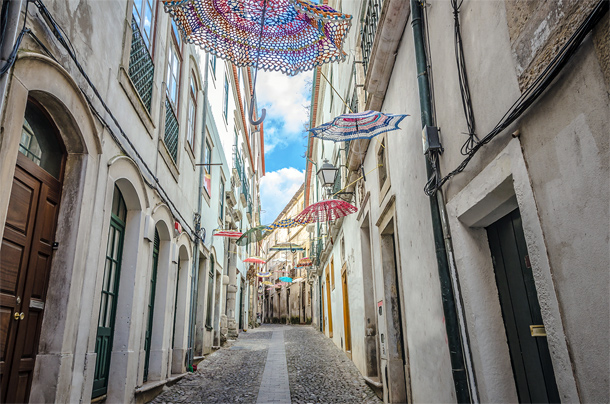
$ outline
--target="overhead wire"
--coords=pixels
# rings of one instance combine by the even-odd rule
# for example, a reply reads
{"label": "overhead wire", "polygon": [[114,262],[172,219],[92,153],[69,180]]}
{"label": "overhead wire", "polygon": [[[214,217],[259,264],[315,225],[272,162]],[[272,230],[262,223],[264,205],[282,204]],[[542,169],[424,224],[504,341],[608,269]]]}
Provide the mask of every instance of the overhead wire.
{"label": "overhead wire", "polygon": [[456,168],[441,179],[435,182],[434,186],[425,189],[427,195],[432,195],[452,177],[462,172],[477,152],[521,116],[544,92],[566,64],[570,61],[584,39],[592,29],[606,13],[609,7],[609,2],[605,0],[600,0],[586,19],[580,25],[561,48],[551,61],[546,67],[511,106],[492,130],[485,136],[469,151],[468,155]]}
{"label": "overhead wire", "polygon": [[[16,59],[17,53],[22,41],[23,37],[26,33],[30,32],[29,28],[26,28],[26,24],[28,12],[28,8],[30,0],[26,0],[26,3],[22,28],[16,40],[12,50],[6,62],[0,69],[0,77],[4,76],[13,65]],[[8,2],[4,5],[6,6],[5,13],[3,13],[2,18],[4,22],[2,29],[2,43],[4,42],[6,30],[6,23],[5,18],[9,18],[4,14],[8,12]]]}

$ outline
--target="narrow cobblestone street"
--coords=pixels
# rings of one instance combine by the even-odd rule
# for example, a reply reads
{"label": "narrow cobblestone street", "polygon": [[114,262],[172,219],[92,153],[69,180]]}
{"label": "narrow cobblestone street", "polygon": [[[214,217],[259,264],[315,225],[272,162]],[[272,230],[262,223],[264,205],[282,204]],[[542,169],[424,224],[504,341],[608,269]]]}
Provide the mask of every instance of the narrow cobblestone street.
{"label": "narrow cobblestone street", "polygon": [[165,389],[152,403],[320,403],[377,403],[381,402],[366,384],[354,364],[327,338],[310,326],[289,326],[265,325],[259,328],[240,334],[239,338],[209,356],[200,363],[196,372],[188,375],[174,385]]}

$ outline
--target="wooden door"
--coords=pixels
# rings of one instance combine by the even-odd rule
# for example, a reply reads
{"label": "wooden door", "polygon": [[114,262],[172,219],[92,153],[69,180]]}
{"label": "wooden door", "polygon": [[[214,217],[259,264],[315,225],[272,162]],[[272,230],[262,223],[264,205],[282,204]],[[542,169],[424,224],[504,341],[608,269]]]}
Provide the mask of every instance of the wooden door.
{"label": "wooden door", "polygon": [[330,286],[331,288],[329,270],[328,272],[329,267],[327,265],[326,272],[326,283],[327,305],[328,315],[329,333],[329,337],[333,338],[333,331],[332,312],[331,297],[331,293]]}
{"label": "wooden door", "polygon": [[1,385],[0,402],[27,402],[32,381],[33,373],[44,310],[58,214],[61,189],[61,182],[19,152],[15,171],[0,254],[0,369]]}
{"label": "wooden door", "polygon": [[492,256],[498,290],[515,381],[520,402],[528,403],[533,402],[539,403],[560,402],[549,351],[546,336],[534,337],[530,325],[543,325],[540,308],[522,227],[521,217],[517,209],[487,228],[488,239]]}
{"label": "wooden door", "polygon": [[351,352],[352,348],[351,339],[351,328],[350,319],[349,302],[347,280],[346,265],[344,264],[342,271],[342,282],[343,304],[343,312],[345,343],[345,349],[351,359]]}

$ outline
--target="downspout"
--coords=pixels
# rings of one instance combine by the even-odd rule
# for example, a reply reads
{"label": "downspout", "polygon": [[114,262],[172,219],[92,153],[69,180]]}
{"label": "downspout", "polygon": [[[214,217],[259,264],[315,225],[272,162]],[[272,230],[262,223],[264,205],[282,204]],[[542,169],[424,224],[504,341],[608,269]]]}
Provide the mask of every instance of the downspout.
{"label": "downspout", "polygon": [[[4,1],[1,8],[0,15],[2,22],[0,29],[4,30],[1,37],[0,50],[0,66],[4,69],[9,66],[5,64],[15,62],[11,58],[13,52],[15,47],[20,45],[21,40],[20,33],[23,22],[21,20],[21,13],[27,10],[27,1]],[[4,103],[7,91],[7,85],[9,78],[10,68],[0,79],[0,111],[4,111]],[[27,20],[27,13],[24,13],[24,21]]]}
{"label": "downspout", "polygon": [[200,258],[199,248],[201,225],[201,217],[203,202],[204,173],[205,139],[207,120],[207,103],[209,59],[209,53],[206,52],[205,57],[203,94],[202,137],[200,155],[200,165],[198,193],[198,201],[197,210],[195,214],[195,244],[193,250],[193,254],[194,258],[191,279],[191,293],[190,304],[189,327],[188,350],[188,370],[193,371],[195,324],[196,298],[198,294],[198,272]]}
{"label": "downspout", "polygon": [[[453,377],[457,403],[472,403],[469,384],[464,363],[463,341],[461,337],[450,270],[448,261],[440,206],[444,212],[444,202],[441,192],[430,197],[430,206],[433,232],[439,275],[444,316]],[[410,0],[418,84],[422,126],[433,126],[431,98],[427,70],[427,60],[423,34],[421,6],[419,0]],[[426,157],[426,168],[429,179],[433,173],[433,168],[430,161]]]}

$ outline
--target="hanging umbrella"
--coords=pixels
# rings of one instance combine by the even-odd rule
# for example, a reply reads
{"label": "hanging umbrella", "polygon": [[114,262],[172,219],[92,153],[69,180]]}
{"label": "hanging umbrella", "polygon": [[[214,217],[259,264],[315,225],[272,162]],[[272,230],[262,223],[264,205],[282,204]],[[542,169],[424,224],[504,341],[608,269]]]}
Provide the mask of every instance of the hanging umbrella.
{"label": "hanging umbrella", "polygon": [[291,243],[281,243],[276,245],[269,248],[269,250],[278,251],[291,251],[293,252],[298,251],[302,251],[305,249],[304,248],[297,244]]}
{"label": "hanging umbrella", "polygon": [[334,199],[324,200],[310,205],[295,217],[295,221],[304,224],[309,223],[331,221],[356,212],[357,208],[345,201]]}
{"label": "hanging umbrella", "polygon": [[257,276],[262,278],[266,278],[271,276],[271,273],[269,272],[259,272],[258,271]]}
{"label": "hanging umbrella", "polygon": [[243,235],[235,243],[240,246],[245,246],[251,243],[261,241],[268,233],[267,226],[258,226],[250,229],[243,233]]}
{"label": "hanging umbrella", "polygon": [[219,236],[233,238],[239,238],[242,236],[242,232],[229,230],[216,230],[213,234],[213,236]]}
{"label": "hanging umbrella", "polygon": [[284,277],[279,277],[278,279],[283,282],[292,283],[292,278],[290,277],[282,276]]}
{"label": "hanging umbrella", "polygon": [[304,257],[299,260],[296,266],[297,268],[310,266],[313,265],[312,259],[309,257]]}
{"label": "hanging umbrella", "polygon": [[246,258],[243,262],[251,263],[264,264],[266,263],[266,261],[260,257],[254,256],[252,257]]}
{"label": "hanging umbrella", "polygon": [[274,284],[272,282],[268,281],[263,281],[262,284],[268,286],[273,286]]}
{"label": "hanging umbrella", "polygon": [[273,230],[279,228],[291,228],[296,227],[301,225],[301,224],[294,222],[294,218],[288,218],[286,219],[282,219],[275,222],[268,226],[267,225],[268,229]]}
{"label": "hanging umbrella", "polygon": [[386,132],[400,129],[398,125],[403,119],[410,115],[402,114],[387,114],[380,112],[369,110],[359,113],[349,113],[338,116],[330,122],[326,123],[314,128],[310,129],[314,137],[324,140],[330,140],[335,142],[344,141],[348,141],[356,139],[369,139]]}
{"label": "hanging umbrella", "polygon": [[[345,60],[346,53],[341,50],[351,24],[351,16],[340,13],[325,5],[318,5],[305,0],[163,0],[165,11],[169,13],[176,23],[186,41],[201,46],[204,50],[229,61],[238,66],[254,67],[256,69],[253,88],[255,88],[258,68],[270,71],[280,71],[288,75],[310,70],[322,64]],[[264,120],[265,110],[261,110],[261,119],[255,122],[253,117],[255,96],[251,98],[250,115],[251,125],[258,125]]]}
{"label": "hanging umbrella", "polygon": [[294,283],[298,283],[303,282],[306,280],[304,279],[306,278],[300,277],[295,279],[291,282]]}

